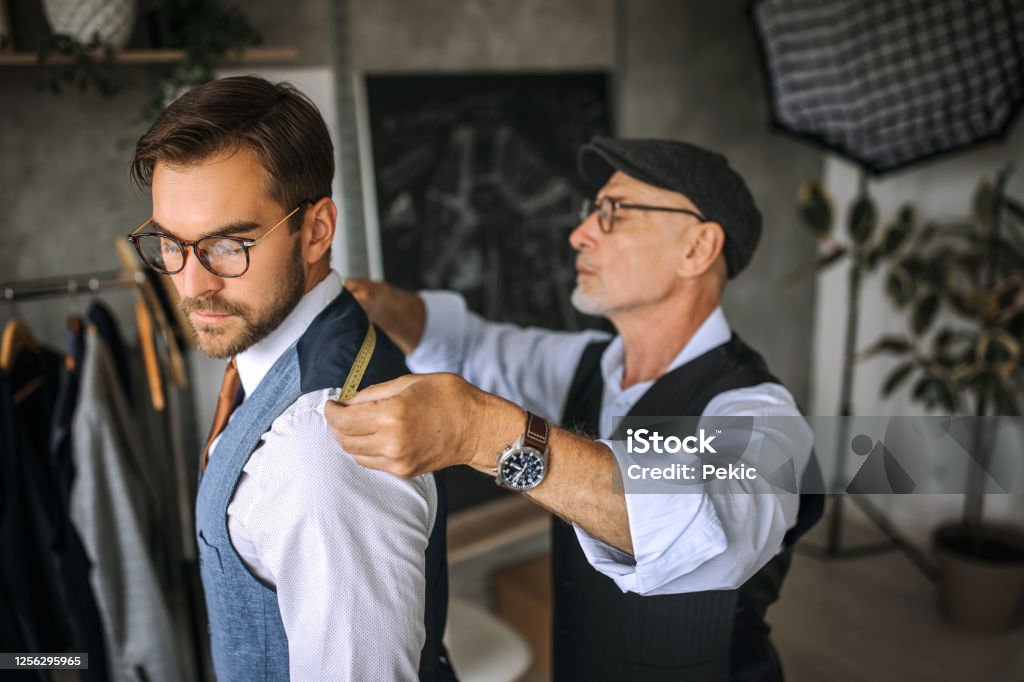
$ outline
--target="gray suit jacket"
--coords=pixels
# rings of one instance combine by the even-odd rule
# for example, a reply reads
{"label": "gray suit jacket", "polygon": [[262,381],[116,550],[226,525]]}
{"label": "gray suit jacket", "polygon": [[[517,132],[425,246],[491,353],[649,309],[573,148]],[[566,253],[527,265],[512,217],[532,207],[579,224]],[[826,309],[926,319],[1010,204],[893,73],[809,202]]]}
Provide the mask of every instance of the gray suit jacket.
{"label": "gray suit jacket", "polygon": [[148,394],[137,390],[133,404],[129,404],[119,383],[110,350],[102,337],[90,327],[82,369],[79,399],[72,423],[72,446],[76,474],[71,493],[71,517],[93,566],[91,581],[103,625],[112,679],[119,681],[177,682],[193,678],[192,648],[187,636],[187,610],[180,569],[181,543],[173,495],[175,478],[168,455],[166,429],[159,428],[160,420],[147,413]]}

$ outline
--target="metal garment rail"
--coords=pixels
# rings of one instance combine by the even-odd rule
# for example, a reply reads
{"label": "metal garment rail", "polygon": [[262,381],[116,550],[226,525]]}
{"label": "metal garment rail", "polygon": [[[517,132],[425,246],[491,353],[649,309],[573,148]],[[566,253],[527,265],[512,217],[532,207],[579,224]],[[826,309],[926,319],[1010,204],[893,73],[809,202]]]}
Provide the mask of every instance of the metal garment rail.
{"label": "metal garment rail", "polygon": [[145,282],[145,275],[137,271],[133,276],[121,270],[99,272],[76,274],[29,280],[14,281],[0,284],[0,302],[7,302],[11,303],[43,298],[59,297],[119,288],[130,288]]}

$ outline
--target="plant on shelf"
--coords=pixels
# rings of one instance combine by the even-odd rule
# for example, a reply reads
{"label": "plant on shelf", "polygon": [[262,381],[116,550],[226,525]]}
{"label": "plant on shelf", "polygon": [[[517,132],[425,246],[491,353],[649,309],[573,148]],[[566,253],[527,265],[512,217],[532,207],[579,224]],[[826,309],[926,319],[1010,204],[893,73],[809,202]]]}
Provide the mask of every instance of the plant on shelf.
{"label": "plant on shelf", "polygon": [[120,89],[110,68],[116,52],[115,48],[102,40],[98,33],[85,43],[65,34],[53,34],[48,38],[44,47],[39,51],[38,62],[45,65],[52,55],[61,55],[69,59],[69,63],[57,69],[49,71],[40,83],[40,88],[47,88],[55,94],[60,94],[65,87],[73,87],[83,91],[93,88],[103,96],[110,97],[116,94]]}
{"label": "plant on shelf", "polygon": [[[1012,593],[1024,589],[1024,550],[1017,532],[984,521],[985,479],[992,455],[991,438],[994,424],[984,417],[1020,416],[1024,387],[1024,206],[1004,193],[1011,170],[1002,171],[995,182],[982,181],[974,193],[972,218],[946,223],[920,222],[913,207],[904,206],[889,231],[898,236],[879,254],[886,267],[885,290],[894,307],[908,313],[910,334],[882,336],[862,357],[884,354],[900,358],[883,382],[881,392],[884,398],[908,386],[910,399],[926,409],[952,415],[975,415],[972,451],[979,465],[970,472],[961,522],[939,528],[935,534],[936,549],[943,566],[943,598],[947,613],[963,624],[976,629],[995,630],[1009,626],[1016,605]],[[984,565],[991,573],[968,580],[969,595],[953,594],[961,587],[948,585],[949,577],[965,575],[962,566]],[[989,597],[978,593],[982,583],[997,581],[1003,569],[1016,565],[1016,575]],[[990,616],[1003,604],[1002,619]],[[961,562],[951,570],[950,561]]]}
{"label": "plant on shelf", "polygon": [[263,38],[251,25],[243,11],[236,6],[226,4],[217,0],[162,0],[156,21],[164,48],[182,50],[185,56],[182,61],[165,69],[147,109],[147,117],[152,117],[186,90],[214,79],[216,70],[230,53],[261,44]]}
{"label": "plant on shelf", "polygon": [[[253,27],[242,10],[219,0],[162,0],[154,4],[145,21],[152,29],[153,41],[160,49],[182,50],[183,60],[171,65],[158,67],[161,75],[154,82],[152,95],[141,113],[144,118],[151,119],[185,90],[214,79],[216,70],[230,54],[262,43],[262,37]],[[53,34],[39,54],[39,63],[47,66],[54,55],[66,57],[67,64],[54,64],[55,70],[48,74],[41,85],[59,94],[64,86],[73,86],[81,90],[94,89],[104,96],[114,96],[118,91],[118,84],[110,67],[118,50],[95,33],[87,43],[67,34]]]}

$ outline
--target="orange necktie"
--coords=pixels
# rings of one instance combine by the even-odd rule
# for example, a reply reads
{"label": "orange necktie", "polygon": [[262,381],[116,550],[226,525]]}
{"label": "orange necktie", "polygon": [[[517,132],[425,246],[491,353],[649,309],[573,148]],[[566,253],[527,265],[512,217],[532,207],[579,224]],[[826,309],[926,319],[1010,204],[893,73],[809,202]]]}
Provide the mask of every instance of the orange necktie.
{"label": "orange necktie", "polygon": [[226,368],[212,426],[202,453],[202,470],[205,472],[211,444],[224,429],[236,405],[237,396],[241,383],[234,359],[233,357]]}

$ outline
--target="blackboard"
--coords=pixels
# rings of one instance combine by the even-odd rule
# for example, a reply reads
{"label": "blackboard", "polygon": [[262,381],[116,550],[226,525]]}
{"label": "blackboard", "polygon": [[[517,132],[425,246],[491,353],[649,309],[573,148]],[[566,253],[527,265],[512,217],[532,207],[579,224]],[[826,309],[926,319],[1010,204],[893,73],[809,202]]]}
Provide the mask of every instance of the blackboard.
{"label": "blackboard", "polygon": [[567,239],[576,224],[580,198],[590,193],[576,172],[576,151],[594,135],[610,133],[606,73],[587,72],[562,74],[468,75],[370,75],[365,83],[384,276],[387,281],[408,288],[444,288],[464,293],[471,308],[490,319],[562,329],[579,329],[588,322],[572,309],[569,299],[575,280],[574,255]]}
{"label": "blackboard", "polygon": [[[567,74],[463,75],[370,75],[365,82],[384,279],[406,289],[435,288],[457,290],[465,296],[470,308],[488,319],[559,329],[577,329],[599,323],[574,311],[569,300],[575,281],[574,254],[567,237],[578,223],[579,200],[591,193],[576,171],[576,151],[595,134],[609,134],[608,77],[603,73],[588,72]],[[448,470],[449,510],[456,511],[503,495],[490,479],[464,466]]]}

